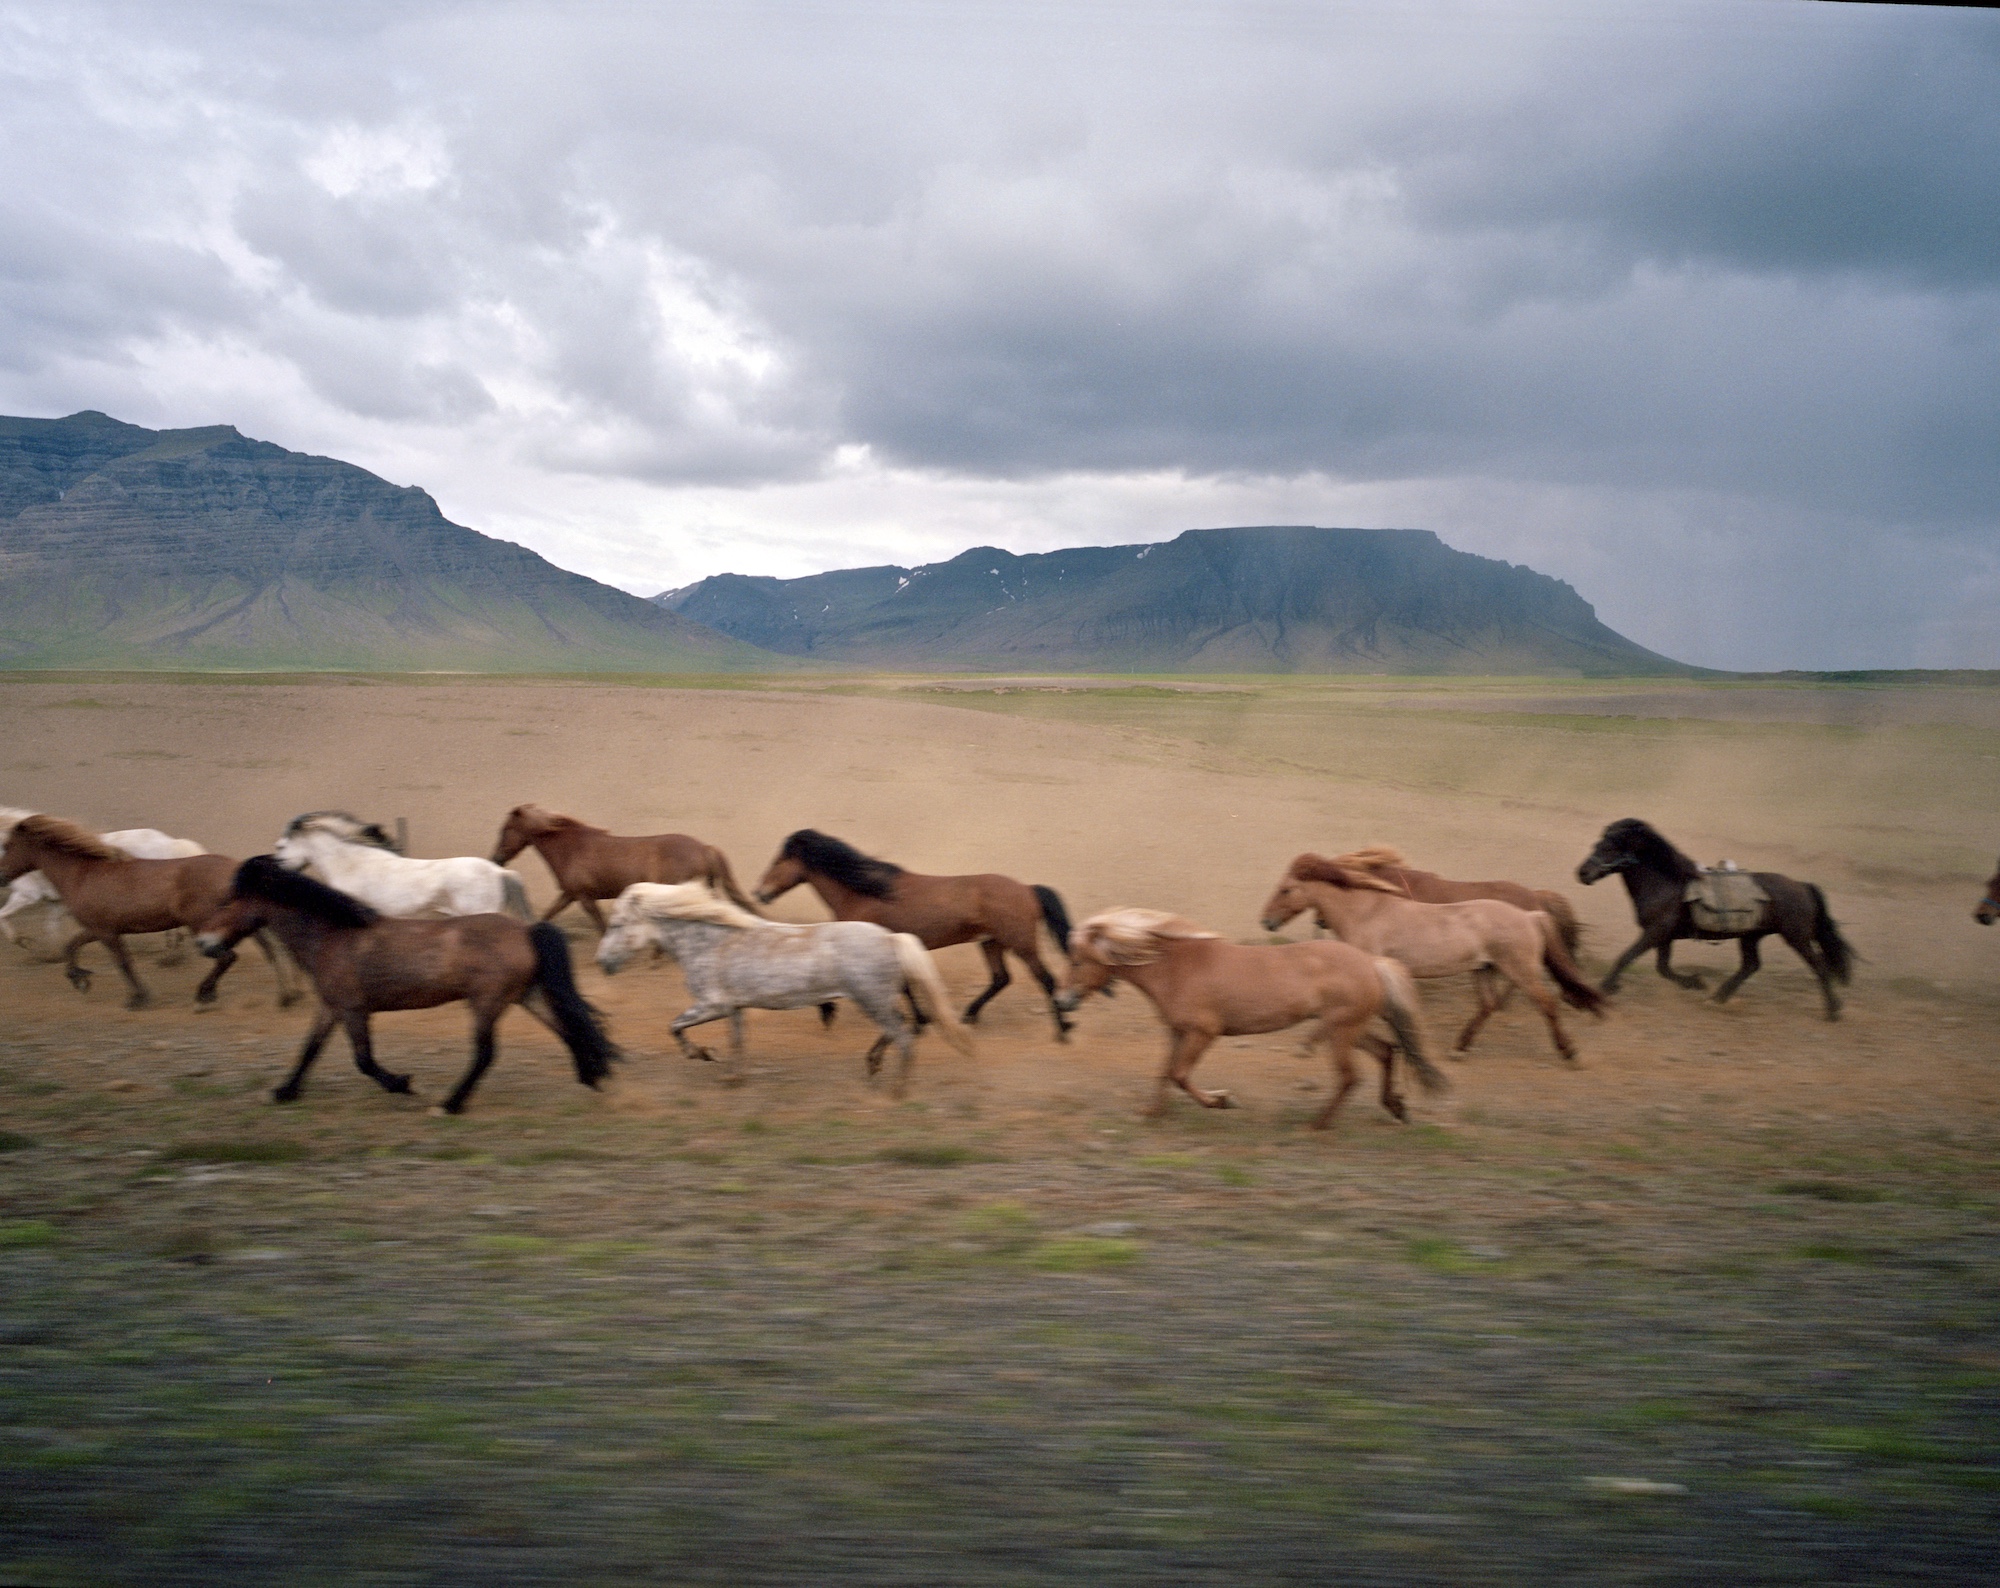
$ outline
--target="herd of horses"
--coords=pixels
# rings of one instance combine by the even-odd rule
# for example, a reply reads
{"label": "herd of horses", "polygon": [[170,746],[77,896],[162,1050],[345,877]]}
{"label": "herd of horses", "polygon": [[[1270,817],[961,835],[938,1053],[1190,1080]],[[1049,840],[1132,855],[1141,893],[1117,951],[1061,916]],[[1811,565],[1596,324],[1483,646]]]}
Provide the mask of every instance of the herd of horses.
{"label": "herd of horses", "polygon": [[[1456,881],[1411,867],[1386,845],[1293,859],[1260,914],[1268,933],[1309,912],[1327,937],[1284,943],[1236,944],[1175,913],[1130,906],[1097,912],[1074,926],[1056,891],[996,874],[937,876],[914,873],[811,828],[791,833],[747,896],[720,850],[688,835],[622,836],[531,803],[507,812],[490,858],[411,859],[380,826],[336,810],[293,818],[268,853],[240,862],[149,829],[99,835],[57,816],[0,808],[0,931],[35,904],[74,919],[62,963],[79,991],[92,981],[77,954],[93,941],[107,948],[137,1009],[149,1001],[122,938],[185,928],[213,965],[195,993],[206,1007],[246,938],[268,959],[282,1006],[296,999],[287,956],[313,985],[319,1004],[292,1072],[272,1095],[291,1103],[336,1024],[344,1028],[360,1071],[389,1092],[408,1093],[411,1080],[376,1064],[369,1027],[373,1013],[467,1002],[474,1020],[471,1064],[439,1110],[459,1113],[495,1057],[495,1024],[517,1003],[565,1043],[581,1084],[597,1087],[619,1055],[598,1012],[580,995],[556,913],[577,904],[601,933],[596,962],[610,975],[648,951],[676,959],[694,1003],[671,1024],[682,1052],[709,1058],[685,1033],[727,1019],[740,1059],[744,1008],[817,1008],[828,1026],[844,999],[879,1028],[865,1063],[871,1077],[895,1049],[897,1094],[908,1085],[916,1037],[930,1024],[963,1052],[983,1008],[1009,984],[1012,954],[1046,995],[1058,1041],[1067,1041],[1081,1000],[1122,980],[1151,1002],[1170,1034],[1149,1113],[1165,1108],[1175,1087],[1205,1107],[1229,1107],[1230,1095],[1194,1085],[1193,1068],[1217,1039],[1312,1025],[1307,1042],[1327,1049],[1335,1089],[1311,1123],[1327,1128],[1357,1082],[1357,1049],[1379,1064],[1381,1105],[1400,1120],[1408,1111],[1395,1082],[1398,1058],[1427,1090],[1443,1086],[1417,1004],[1415,981],[1471,974],[1477,1003],[1454,1048],[1462,1054],[1516,989],[1538,1008],[1564,1061],[1577,1054],[1561,1020],[1563,1006],[1601,1016],[1626,967],[1650,951],[1662,977],[1697,988],[1702,978],[1672,968],[1675,941],[1736,939],[1741,965],[1713,995],[1727,1001],[1759,967],[1762,938],[1780,935],[1817,977],[1827,1019],[1837,1019],[1854,958],[1817,886],[1773,873],[1748,873],[1758,903],[1724,930],[1695,906],[1704,870],[1642,820],[1612,822],[1575,874],[1585,886],[1616,874],[1626,885],[1641,933],[1595,988],[1577,969],[1578,918],[1562,894],[1506,880]],[[951,1008],[930,953],[969,942],[983,950],[990,982],[961,1014]],[[538,922],[510,862],[532,846],[549,867],[559,894]],[[770,920],[758,911],[801,884],[815,892],[834,919],[807,926]],[[2000,871],[1974,913],[1986,925],[2000,918]],[[1067,970],[1060,983],[1039,954],[1039,932],[1052,937]]]}

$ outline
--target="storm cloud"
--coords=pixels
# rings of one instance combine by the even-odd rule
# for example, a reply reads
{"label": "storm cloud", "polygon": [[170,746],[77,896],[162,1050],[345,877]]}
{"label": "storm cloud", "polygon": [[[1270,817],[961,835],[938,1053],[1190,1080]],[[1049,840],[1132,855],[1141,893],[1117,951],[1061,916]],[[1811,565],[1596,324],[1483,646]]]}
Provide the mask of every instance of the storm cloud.
{"label": "storm cloud", "polygon": [[0,409],[48,415],[90,406],[154,426],[221,422],[431,488],[451,516],[642,592],[724,570],[794,574],[861,561],[925,561],[985,540],[1025,551],[1254,521],[1415,526],[1572,580],[1623,633],[1681,658],[1725,666],[2000,665],[2000,19],[1988,13],[1776,0],[1642,5],[852,4],[409,4],[0,7]]}

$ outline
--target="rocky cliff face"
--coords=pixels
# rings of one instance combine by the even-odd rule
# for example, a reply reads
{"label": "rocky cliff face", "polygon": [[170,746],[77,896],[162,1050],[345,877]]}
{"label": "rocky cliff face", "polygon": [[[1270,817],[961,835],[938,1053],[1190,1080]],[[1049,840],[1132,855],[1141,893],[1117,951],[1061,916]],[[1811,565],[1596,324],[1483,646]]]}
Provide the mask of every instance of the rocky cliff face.
{"label": "rocky cliff face", "polygon": [[1189,531],[1169,542],[1020,556],[984,547],[929,567],[853,569],[789,581],[720,575],[657,599],[709,626],[767,649],[873,666],[1137,670],[1571,674],[1606,675],[1692,672],[1615,634],[1570,586],[1528,569],[1456,551],[1425,531],[1262,527]]}
{"label": "rocky cliff face", "polygon": [[0,666],[139,666],[521,670],[678,669],[759,664],[757,653],[673,612],[555,566],[530,551],[452,524],[421,489],[395,486],[357,467],[244,438],[230,426],[154,432],[87,412],[59,420],[0,419]]}

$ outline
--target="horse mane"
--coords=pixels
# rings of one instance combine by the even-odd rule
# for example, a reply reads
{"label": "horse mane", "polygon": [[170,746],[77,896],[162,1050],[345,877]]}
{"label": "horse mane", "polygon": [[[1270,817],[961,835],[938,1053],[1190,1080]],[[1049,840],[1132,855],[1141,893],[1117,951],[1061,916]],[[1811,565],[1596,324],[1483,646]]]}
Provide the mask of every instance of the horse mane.
{"label": "horse mane", "polygon": [[1600,842],[1613,841],[1642,859],[1649,859],[1659,868],[1684,880],[1696,878],[1702,873],[1699,864],[1674,846],[1651,825],[1638,818],[1624,818],[1609,824],[1601,836]]}
{"label": "horse mane", "polygon": [[1080,923],[1072,934],[1072,944],[1081,952],[1108,966],[1137,966],[1155,961],[1164,953],[1166,942],[1177,940],[1214,940],[1220,935],[1203,929],[1185,917],[1159,910],[1126,906],[1099,912]]}
{"label": "horse mane", "polygon": [[232,885],[233,897],[254,898],[285,907],[337,927],[360,929],[381,919],[378,911],[349,895],[285,866],[270,854],[249,858],[237,868]]}
{"label": "horse mane", "polygon": [[739,930],[772,926],[771,922],[744,909],[717,894],[704,882],[698,880],[677,884],[637,883],[627,888],[621,897],[619,915],[631,911],[648,917],[695,921]]}
{"label": "horse mane", "polygon": [[530,802],[517,806],[509,815],[509,822],[521,817],[531,832],[538,834],[572,828],[582,828],[588,826],[577,818],[545,808],[536,803]]}
{"label": "horse mane", "polygon": [[323,832],[342,841],[394,851],[394,841],[386,831],[377,824],[366,822],[348,812],[337,810],[321,810],[302,814],[292,819],[285,830],[286,837],[313,831]]}
{"label": "horse mane", "polygon": [[0,806],[0,836],[10,832],[14,826],[36,812],[21,808]]}
{"label": "horse mane", "polygon": [[841,840],[812,829],[800,829],[785,839],[779,858],[796,860],[809,869],[820,873],[856,893],[875,898],[885,898],[904,870],[899,865],[868,856]]}
{"label": "horse mane", "polygon": [[1400,897],[1406,896],[1404,889],[1369,871],[1353,869],[1341,862],[1347,858],[1332,859],[1308,852],[1295,857],[1288,874],[1297,880],[1323,883],[1346,889],[1381,892]]}
{"label": "horse mane", "polygon": [[1380,844],[1370,844],[1353,851],[1333,857],[1333,862],[1355,870],[1374,873],[1390,869],[1408,869],[1408,863],[1402,852],[1392,846]]}
{"label": "horse mane", "polygon": [[98,835],[75,823],[46,814],[28,814],[19,819],[14,830],[40,841],[49,848],[78,858],[102,861],[130,861],[133,857],[102,840]]}

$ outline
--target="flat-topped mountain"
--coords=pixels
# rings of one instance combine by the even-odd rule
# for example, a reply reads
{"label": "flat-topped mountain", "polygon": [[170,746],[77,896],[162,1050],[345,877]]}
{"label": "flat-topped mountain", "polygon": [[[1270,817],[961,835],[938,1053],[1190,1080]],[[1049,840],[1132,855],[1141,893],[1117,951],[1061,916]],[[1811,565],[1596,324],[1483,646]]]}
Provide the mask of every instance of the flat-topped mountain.
{"label": "flat-topped mountain", "polygon": [[354,465],[245,438],[229,425],[155,432],[88,411],[57,420],[0,418],[0,667],[89,667],[539,671],[688,670],[768,665],[776,660],[650,602],[555,566],[533,552],[449,522],[426,491],[394,485]]}
{"label": "flat-topped mountain", "polygon": [[1163,543],[1079,549],[1024,556],[982,547],[936,565],[850,569],[790,580],[724,574],[654,599],[725,634],[774,652],[875,667],[1217,672],[1232,671],[1626,675],[1687,674],[1699,671],[1652,652],[1609,629],[1570,585],[1522,567],[1453,550],[1428,531],[1285,527],[1191,530]]}

